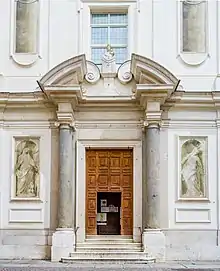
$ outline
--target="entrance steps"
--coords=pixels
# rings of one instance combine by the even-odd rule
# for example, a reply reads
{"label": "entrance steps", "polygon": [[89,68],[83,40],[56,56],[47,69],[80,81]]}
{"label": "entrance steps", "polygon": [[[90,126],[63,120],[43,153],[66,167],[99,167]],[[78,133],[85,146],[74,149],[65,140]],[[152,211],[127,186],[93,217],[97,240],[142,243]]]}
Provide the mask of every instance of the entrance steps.
{"label": "entrance steps", "polygon": [[141,243],[133,242],[133,240],[131,237],[125,238],[121,238],[117,236],[106,237],[102,237],[98,236],[97,238],[92,237],[88,237],[84,243],[79,243],[77,246],[77,251],[84,252],[89,252],[98,251],[96,252],[103,251],[124,251],[141,252],[142,248]]}
{"label": "entrance steps", "polygon": [[141,243],[134,242],[132,236],[108,236],[101,235],[97,236],[88,236],[85,242],[77,244],[75,252],[70,253],[70,257],[62,258],[61,261],[65,263],[71,263],[83,261],[104,261],[125,262],[131,262],[151,263],[155,262],[155,259],[151,257],[146,253],[142,252],[142,247]]}

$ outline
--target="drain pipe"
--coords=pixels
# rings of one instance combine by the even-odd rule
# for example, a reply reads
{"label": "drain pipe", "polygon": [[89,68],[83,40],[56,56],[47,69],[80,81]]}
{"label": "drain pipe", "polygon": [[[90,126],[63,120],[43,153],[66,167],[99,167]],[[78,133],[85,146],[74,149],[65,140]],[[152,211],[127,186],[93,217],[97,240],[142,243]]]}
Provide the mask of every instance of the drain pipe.
{"label": "drain pipe", "polygon": [[[216,204],[217,204],[216,208],[217,214],[217,225],[216,242],[216,246],[219,246],[219,167],[217,166],[217,188],[216,186],[217,194],[217,200]],[[220,5],[219,1],[218,0],[216,4],[217,6],[217,10],[216,8],[217,16],[217,34],[216,32],[218,44],[219,45],[220,39],[219,31],[220,21],[219,11]],[[219,143],[219,125],[219,121],[216,122],[217,130],[217,164],[218,166],[219,162],[219,150],[220,152]],[[219,46],[217,48],[217,71],[218,75],[220,73],[219,56]]]}
{"label": "drain pipe", "polygon": [[140,233],[141,239],[141,243],[142,251],[144,251],[143,242],[143,232],[144,232],[142,227],[138,227]]}
{"label": "drain pipe", "polygon": [[[216,241],[216,246],[219,246],[219,176],[220,178],[219,171],[219,167],[217,166],[216,178],[217,179],[216,190],[216,208],[217,224]],[[219,137],[220,130],[218,129],[220,129],[219,124],[220,124],[218,120],[216,122],[217,134],[217,138],[216,142],[217,146],[217,164],[218,166],[219,162],[219,150],[220,152],[219,144],[220,135]]]}
{"label": "drain pipe", "polygon": [[79,228],[80,227],[76,226],[76,209],[77,205],[76,207],[77,201],[76,199],[77,193],[76,194],[77,188],[77,180],[76,182],[77,174],[77,142],[74,137],[73,140],[75,141],[73,145],[75,150],[75,154],[74,161],[73,166],[74,164],[74,188],[75,186],[74,193],[74,235],[75,239],[74,246],[74,252],[76,252],[77,246],[77,232]]}
{"label": "drain pipe", "polygon": [[74,227],[74,231],[75,241],[74,248],[74,252],[76,252],[77,248],[77,232],[79,228],[80,227]]}

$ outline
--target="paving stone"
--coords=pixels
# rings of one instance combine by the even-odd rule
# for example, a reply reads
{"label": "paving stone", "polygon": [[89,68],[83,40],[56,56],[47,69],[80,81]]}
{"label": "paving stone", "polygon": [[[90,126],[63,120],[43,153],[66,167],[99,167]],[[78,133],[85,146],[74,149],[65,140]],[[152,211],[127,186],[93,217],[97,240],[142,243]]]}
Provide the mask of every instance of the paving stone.
{"label": "paving stone", "polygon": [[172,271],[176,270],[181,271],[192,271],[190,270],[197,271],[201,271],[202,270],[207,271],[216,270],[214,271],[220,270],[220,262],[173,262],[161,263],[149,264],[115,263],[105,262],[97,263],[91,262],[71,264],[53,263],[49,261],[27,260],[17,260],[13,261],[9,260],[0,260],[0,271],[62,271],[95,271],[93,270],[100,271],[120,271],[118,270],[127,271],[125,270],[134,271],[136,270],[141,271],[149,271],[153,270],[158,271]]}

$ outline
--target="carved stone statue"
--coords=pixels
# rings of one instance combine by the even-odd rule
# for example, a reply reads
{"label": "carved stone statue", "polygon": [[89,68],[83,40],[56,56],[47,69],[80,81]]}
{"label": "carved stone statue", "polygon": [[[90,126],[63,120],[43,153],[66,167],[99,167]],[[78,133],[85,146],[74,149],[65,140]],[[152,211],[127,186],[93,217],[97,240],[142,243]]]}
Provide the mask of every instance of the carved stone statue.
{"label": "carved stone statue", "polygon": [[204,175],[204,171],[203,150],[201,142],[198,141],[194,139],[190,139],[185,142],[182,147],[182,151],[181,172],[181,195],[182,197],[191,198],[197,198],[204,197]]}
{"label": "carved stone statue", "polygon": [[15,166],[16,186],[16,197],[28,198],[33,197],[39,197],[39,155],[38,144],[37,144],[31,140],[25,140],[19,142],[16,149],[17,157]]}
{"label": "carved stone statue", "polygon": [[101,71],[103,74],[112,73],[116,73],[116,66],[115,55],[113,50],[111,46],[108,44],[106,48],[106,51],[102,58],[102,66]]}
{"label": "carved stone statue", "polygon": [[114,53],[113,49],[109,43],[107,46],[105,55],[111,58],[114,57],[115,54]]}

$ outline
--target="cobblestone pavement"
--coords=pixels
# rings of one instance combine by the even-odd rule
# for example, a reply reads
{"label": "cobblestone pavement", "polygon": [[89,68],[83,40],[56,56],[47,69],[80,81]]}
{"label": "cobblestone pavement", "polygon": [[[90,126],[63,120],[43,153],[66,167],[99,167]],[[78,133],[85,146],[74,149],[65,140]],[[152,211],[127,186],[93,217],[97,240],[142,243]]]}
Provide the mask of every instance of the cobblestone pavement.
{"label": "cobblestone pavement", "polygon": [[95,262],[77,263],[73,264],[53,263],[49,261],[29,260],[0,260],[0,271],[36,271],[38,270],[47,271],[45,270],[52,271],[52,270],[57,271],[61,270],[68,271],[76,270],[83,271],[87,271],[98,270],[96,271],[132,270],[130,271],[137,270],[139,271],[144,270],[156,270],[160,271],[171,270],[204,270],[208,271],[209,270],[220,270],[220,262],[173,262],[150,264],[139,264],[125,263]]}

